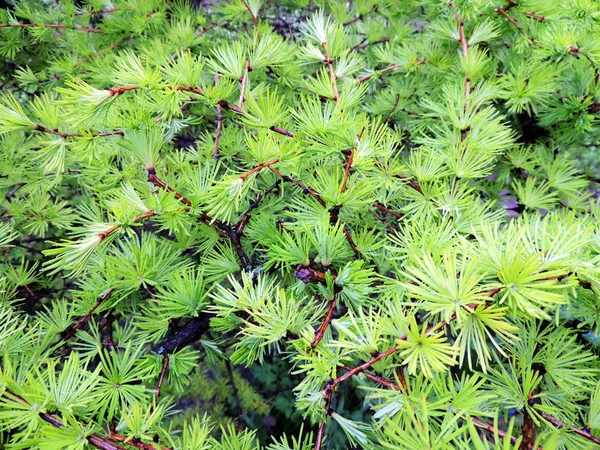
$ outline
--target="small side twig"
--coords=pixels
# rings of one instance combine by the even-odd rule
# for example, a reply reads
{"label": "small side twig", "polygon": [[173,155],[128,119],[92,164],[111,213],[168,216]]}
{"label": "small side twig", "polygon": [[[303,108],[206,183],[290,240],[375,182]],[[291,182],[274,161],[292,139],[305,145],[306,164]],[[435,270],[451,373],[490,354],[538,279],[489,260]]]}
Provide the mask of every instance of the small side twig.
{"label": "small side twig", "polygon": [[368,75],[358,78],[356,82],[358,83],[362,83],[370,79],[376,75],[379,75],[384,73],[404,66],[404,64],[396,63],[382,69],[374,72]]}
{"label": "small side twig", "polygon": [[169,186],[165,183],[157,176],[154,168],[147,168],[148,177],[148,181],[154,185],[169,192],[173,193],[176,198],[187,206],[191,206],[192,202],[184,196]]}
{"label": "small side twig", "polygon": [[333,60],[331,59],[328,47],[327,42],[322,42],[321,44],[325,51],[325,62],[329,69],[331,80],[333,86],[334,92],[334,100],[339,103],[339,94],[337,82],[337,76],[333,67]]}
{"label": "small side twig", "polygon": [[305,194],[308,194],[316,200],[322,205],[320,206],[326,207],[326,202],[320,197],[318,193],[301,182],[289,176],[283,174],[274,168],[270,166],[268,168],[274,173],[278,176],[284,181],[289,182],[297,186],[302,189]]}
{"label": "small side twig", "polygon": [[71,137],[79,137],[83,138],[94,137],[102,137],[113,136],[118,135],[123,136],[124,132],[121,130],[115,130],[103,132],[95,133],[91,133],[86,135],[78,133],[72,133],[62,132],[58,130],[52,130],[45,127],[39,124],[35,124],[34,131],[55,135],[59,136],[64,139]]}
{"label": "small side twig", "polygon": [[245,71],[243,76],[241,80],[240,95],[238,102],[238,106],[240,109],[245,100],[245,93],[248,80],[248,76],[250,71],[251,71],[250,61],[246,59]]}
{"label": "small side twig", "polygon": [[378,40],[361,44],[355,46],[350,49],[350,52],[354,52],[362,50],[370,46],[388,42],[390,41],[390,37],[385,37]]}
{"label": "small side twig", "polygon": [[379,203],[375,203],[373,206],[381,211],[391,215],[396,218],[399,219],[403,218],[404,216],[403,214],[388,208]]}
{"label": "small side twig", "polygon": [[329,391],[329,392],[325,394],[325,418],[321,422],[319,426],[317,434],[315,443],[314,450],[321,450],[322,445],[324,438],[324,432],[327,420],[327,418],[331,413],[331,404],[333,395],[333,391]]}
{"label": "small side twig", "polygon": [[345,165],[345,169],[344,176],[341,187],[340,192],[343,193],[346,191],[346,187],[352,166],[354,158],[355,151],[356,150],[352,149],[348,158]]}
{"label": "small side twig", "polygon": [[[466,65],[468,62],[468,50],[469,44],[467,40],[465,35],[464,22],[461,17],[454,2],[451,2],[450,4],[452,8],[456,10],[455,14],[457,22],[459,26],[459,41],[461,45],[463,57]],[[465,94],[468,98],[470,94],[470,80],[466,72],[465,75]],[[467,103],[465,103],[465,112],[467,108]]]}
{"label": "small side twig", "polygon": [[376,12],[378,9],[377,5],[373,7],[370,10],[363,14],[358,15],[354,18],[347,21],[342,24],[345,27],[355,23],[363,19],[374,12]]}
{"label": "small side twig", "polygon": [[168,369],[169,363],[169,354],[164,354],[163,357],[162,365],[157,385],[155,392],[155,398],[156,402],[158,402],[160,395],[161,389],[164,381],[165,375]]}
{"label": "small side twig", "polygon": [[90,55],[79,60],[75,63],[73,67],[77,67],[83,63],[99,55],[110,51],[122,45],[131,39],[131,36],[128,36],[110,46],[104,49],[96,51]]}
{"label": "small side twig", "polygon": [[[90,310],[69,328],[66,330],[62,340],[67,341],[75,335],[76,331],[86,324],[98,307],[104,303],[110,296],[114,291],[115,287],[112,286],[96,297],[96,302]],[[122,280],[125,277],[121,276],[118,280]]]}
{"label": "small side twig", "polygon": [[228,375],[233,392],[237,410],[238,416],[240,418],[243,414],[243,410],[241,404],[237,387],[234,379],[234,375],[232,366],[230,361],[226,359],[226,367]]}
{"label": "small side twig", "polygon": [[390,118],[396,110],[398,106],[399,102],[400,96],[399,94],[396,94],[395,101],[393,107],[390,111],[386,116],[384,120],[384,122],[388,122]]}
{"label": "small side twig", "polygon": [[254,200],[250,203],[249,207],[235,227],[236,230],[239,235],[242,235],[245,227],[249,221],[252,215],[252,211],[258,207],[261,202],[268,194],[272,192],[278,188],[282,181],[279,177],[276,182],[263,192]]}
{"label": "small side twig", "polygon": [[515,26],[520,33],[534,45],[537,45],[537,41],[528,35],[525,31],[512,16],[509,15],[504,8],[500,7],[495,9],[495,12],[500,14],[506,18],[509,22]]}
{"label": "small side twig", "polygon": [[[93,10],[79,11],[74,14],[75,16],[90,15],[98,14],[115,12],[120,11],[120,9],[115,7],[112,8],[100,9]],[[125,11],[129,11],[128,9]]]}

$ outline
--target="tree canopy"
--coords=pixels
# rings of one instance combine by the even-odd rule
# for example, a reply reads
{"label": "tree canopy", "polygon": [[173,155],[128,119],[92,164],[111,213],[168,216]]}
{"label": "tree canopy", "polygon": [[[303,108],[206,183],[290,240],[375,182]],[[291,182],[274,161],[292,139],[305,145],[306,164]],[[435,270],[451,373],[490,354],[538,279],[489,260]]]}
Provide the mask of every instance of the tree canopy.
{"label": "tree canopy", "polygon": [[[600,389],[597,339],[600,323],[600,239],[599,223],[600,1],[515,0],[215,1],[109,0],[63,1],[22,0],[1,11],[0,182],[0,446],[10,449],[318,450],[323,449],[600,449]],[[276,410],[290,422],[273,427],[277,434],[268,440],[258,417]],[[292,400],[276,404],[284,388]]]}

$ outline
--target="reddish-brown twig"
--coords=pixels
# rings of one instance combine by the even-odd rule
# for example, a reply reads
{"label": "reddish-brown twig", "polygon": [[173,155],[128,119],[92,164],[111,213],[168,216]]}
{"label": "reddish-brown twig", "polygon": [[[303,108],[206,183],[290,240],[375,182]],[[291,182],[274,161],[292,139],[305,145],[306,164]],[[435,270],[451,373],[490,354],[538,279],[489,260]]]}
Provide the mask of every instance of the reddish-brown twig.
{"label": "reddish-brown twig", "polygon": [[526,16],[531,18],[540,22],[544,22],[545,21],[545,17],[537,14],[533,11],[531,12],[526,12],[524,13]]}
{"label": "reddish-brown twig", "polygon": [[247,1],[248,0],[242,0],[242,3],[247,10],[250,14],[252,18],[255,29],[258,25],[258,19],[253,12],[252,9]]}
{"label": "reddish-brown twig", "polygon": [[500,7],[501,8],[496,8],[495,11],[496,12],[504,16],[509,22],[515,26],[520,33],[534,45],[537,45],[537,41],[529,36],[513,17],[508,14],[504,8]]}
{"label": "reddish-brown twig", "polygon": [[[399,391],[402,389],[399,385],[388,380],[379,375],[376,375],[369,372],[364,371],[363,374],[367,378],[390,389]],[[344,368],[348,371],[352,370],[352,367],[345,365]]]}
{"label": "reddish-brown twig", "polygon": [[284,135],[290,137],[294,137],[295,135],[295,133],[277,126],[271,126],[270,129],[271,130],[279,134]]}
{"label": "reddish-brown twig", "polygon": [[[222,132],[222,123],[223,119],[222,114],[222,106],[219,104],[216,105],[217,119],[217,123],[215,140],[213,152],[213,158],[218,161],[219,155],[219,143]],[[214,79],[215,87],[218,83],[218,75],[219,74],[215,73]]]}
{"label": "reddish-brown twig", "polygon": [[415,190],[421,194],[423,194],[423,192],[421,187],[418,182],[408,179],[408,177],[398,174],[400,175],[395,175],[394,178],[396,178],[400,179],[410,187]]}
{"label": "reddish-brown twig", "polygon": [[360,254],[360,253],[357,246],[352,237],[349,229],[344,224],[343,226],[343,230],[346,240],[350,246],[356,258],[359,258]]}
{"label": "reddish-brown twig", "polygon": [[[407,386],[403,387],[379,375],[377,375],[364,371],[363,374],[368,379],[376,383],[391,389],[398,391],[404,390],[405,391],[407,390]],[[503,439],[507,434],[506,432],[500,429],[496,429],[491,425],[486,422],[479,419],[475,417],[468,417],[472,422],[493,436],[497,435]],[[514,444],[517,442],[517,437],[513,436],[510,436],[510,442]],[[347,366],[343,366],[347,370],[351,370],[351,367]]]}
{"label": "reddish-brown twig", "polygon": [[404,216],[403,214],[396,211],[394,211],[386,207],[379,203],[375,203],[374,206],[376,208],[399,219],[403,218]]}
{"label": "reddish-brown twig", "polygon": [[537,412],[547,421],[557,428],[566,428],[570,431],[594,443],[595,444],[600,445],[600,439],[592,434],[589,430],[584,429],[580,429],[573,426],[569,426],[563,422],[549,414],[542,411]]}
{"label": "reddish-brown twig", "polygon": [[[507,434],[506,432],[498,428],[496,428],[490,424],[475,417],[468,417],[473,423],[481,428],[493,436],[497,435],[499,437],[504,439]],[[517,437],[511,435],[509,439],[512,444],[515,444],[517,441]]]}
{"label": "reddish-brown twig", "polygon": [[139,85],[127,85],[123,86],[119,86],[108,89],[109,95],[112,96],[117,96],[121,95],[126,92],[131,90],[135,90],[139,89]]}
{"label": "reddish-brown twig", "polygon": [[[229,238],[245,269],[251,269],[251,264],[250,260],[242,246],[240,240],[240,235],[235,228],[219,220],[212,218],[205,213],[201,212],[198,220],[210,227],[215,227],[221,236]],[[157,177],[154,169],[151,168],[146,170],[148,171],[148,181],[152,183],[156,186],[173,193],[177,199],[189,207],[184,210],[189,210],[192,204],[192,202],[181,194],[173,189]],[[264,163],[264,167],[268,167],[268,163]]]}
{"label": "reddish-brown twig", "polygon": [[[469,45],[465,35],[464,23],[460,15],[454,2],[450,2],[451,7],[456,10],[455,14],[459,27],[459,41],[461,45],[463,57],[466,66],[468,63],[468,47]],[[470,80],[467,73],[465,71],[465,94],[468,98],[470,94]],[[465,103],[465,111],[467,107],[467,103]]]}
{"label": "reddish-brown twig", "polygon": [[183,203],[188,206],[192,206],[192,202],[184,196],[169,186],[156,176],[156,173],[154,168],[147,169],[148,175],[148,181],[154,185],[158,187],[174,194],[175,198]]}
{"label": "reddish-brown twig", "polygon": [[263,169],[268,167],[269,168],[280,161],[280,157],[275,159],[267,162],[262,163],[258,165],[257,166],[241,175],[240,178],[243,182],[249,177],[254,174],[261,171]]}
{"label": "reddish-brown twig", "polygon": [[[353,376],[363,372],[375,364],[379,361],[386,358],[391,355],[392,355],[398,351],[399,347],[398,345],[395,345],[383,352],[378,354],[366,362],[358,366],[354,367],[349,370],[344,374],[332,380],[328,383],[323,391],[326,396],[328,392],[333,392],[338,385]],[[405,336],[403,340],[407,339]]]}
{"label": "reddish-brown twig", "polygon": [[[111,439],[107,439],[95,434],[91,434],[86,437],[89,444],[94,447],[101,450],[126,450]],[[51,414],[46,412],[47,413],[39,413],[40,418],[49,424],[57,428],[63,428],[65,425],[60,419]],[[31,406],[29,402],[22,397],[8,390],[4,390],[4,395],[19,403]]]}
{"label": "reddish-brown twig", "polygon": [[[112,96],[118,96],[128,91],[141,89],[139,85],[128,85],[126,86],[119,86],[108,89],[109,95]],[[220,100],[218,103],[221,107],[243,116],[249,116],[251,115],[236,105],[230,103],[225,100]],[[203,91],[195,87],[189,86],[180,86],[166,85],[165,88],[186,92],[189,92],[200,96],[204,96]],[[271,126],[269,129],[279,134],[294,138],[295,134],[291,131],[278,126]]]}
{"label": "reddish-brown twig", "polygon": [[323,337],[332,320],[335,309],[337,304],[337,299],[340,292],[336,289],[334,292],[333,297],[329,304],[327,312],[311,344],[312,348],[316,348]]}
{"label": "reddish-brown twig", "polygon": [[337,76],[334,69],[332,64],[333,60],[331,59],[328,47],[327,42],[322,42],[321,44],[325,51],[325,62],[329,69],[331,80],[333,86],[334,92],[334,100],[339,103],[339,94],[337,82]]}
{"label": "reddish-brown twig", "polygon": [[353,163],[355,151],[356,150],[352,149],[348,158],[346,162],[344,176],[341,187],[340,192],[343,193],[345,192],[347,183],[350,173],[351,168]]}
{"label": "reddish-brown twig", "polygon": [[395,112],[397,108],[399,103],[400,95],[398,94],[396,94],[395,101],[393,107],[390,111],[386,116],[383,122],[388,122],[393,113]]}
{"label": "reddish-brown twig", "polygon": [[[381,360],[396,353],[400,348],[398,343],[382,353],[378,353],[366,362],[353,368],[344,374],[335,379],[331,380],[324,389],[324,393],[335,389],[340,383],[357,374],[361,373]],[[435,325],[428,328],[425,332],[426,334],[430,334],[445,326],[456,319],[457,316],[455,312],[448,320],[442,320]],[[498,287],[491,290],[485,294],[488,297],[492,297],[498,293],[502,288]],[[471,303],[465,306],[466,310],[471,310],[477,307],[480,303]],[[407,337],[406,335],[398,339],[401,341],[405,341]]]}
{"label": "reddish-brown twig", "polygon": [[395,69],[404,66],[404,64],[396,63],[385,68],[372,73],[373,74],[366,75],[358,79],[357,78],[357,83],[362,83],[370,79],[376,75],[379,75],[384,73]]}
{"label": "reddish-brown twig", "polygon": [[326,416],[321,422],[319,426],[316,438],[314,450],[320,450],[323,442],[324,436],[324,431],[327,420],[327,416],[329,416],[331,412],[331,406],[333,391],[332,391],[325,395],[325,412]]}

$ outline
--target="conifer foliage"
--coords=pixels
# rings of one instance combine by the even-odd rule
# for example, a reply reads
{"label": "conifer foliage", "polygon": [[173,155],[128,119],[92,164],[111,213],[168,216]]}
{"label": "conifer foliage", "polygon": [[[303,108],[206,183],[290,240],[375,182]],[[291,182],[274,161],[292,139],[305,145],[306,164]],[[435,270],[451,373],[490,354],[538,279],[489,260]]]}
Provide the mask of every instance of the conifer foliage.
{"label": "conifer foliage", "polygon": [[[0,446],[12,449],[316,450],[329,448],[402,449],[600,449],[600,367],[596,338],[600,332],[600,202],[597,195],[600,97],[600,3],[594,0],[366,0],[362,1],[234,0],[207,2],[147,0],[20,1],[0,12],[1,95],[0,102],[0,403]],[[241,371],[259,371],[267,361],[279,361],[294,378],[294,407],[305,421],[297,431],[262,441],[243,415],[269,406]],[[207,406],[217,396],[234,398],[242,418],[224,423],[220,408]],[[346,405],[341,394],[350,390],[363,404]]]}

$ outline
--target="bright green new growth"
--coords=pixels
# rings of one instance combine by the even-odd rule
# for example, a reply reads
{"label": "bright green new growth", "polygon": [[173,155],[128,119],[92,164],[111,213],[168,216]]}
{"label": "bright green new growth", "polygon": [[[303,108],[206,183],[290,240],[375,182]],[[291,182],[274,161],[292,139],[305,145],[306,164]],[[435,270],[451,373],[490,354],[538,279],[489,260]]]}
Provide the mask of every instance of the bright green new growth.
{"label": "bright green new growth", "polygon": [[[134,0],[22,1],[0,13],[1,94],[0,104],[0,250],[0,445],[12,449],[125,449],[318,450],[322,448],[483,449],[600,449],[600,392],[597,338],[600,331],[600,202],[597,194],[600,97],[600,3],[593,0],[426,0],[308,1],[234,0],[196,9],[187,1]],[[293,376],[295,405],[305,422],[296,429],[262,442],[253,414],[269,414],[269,401],[242,372],[263,374],[270,363]],[[239,416],[226,418],[225,402],[235,403]]]}

